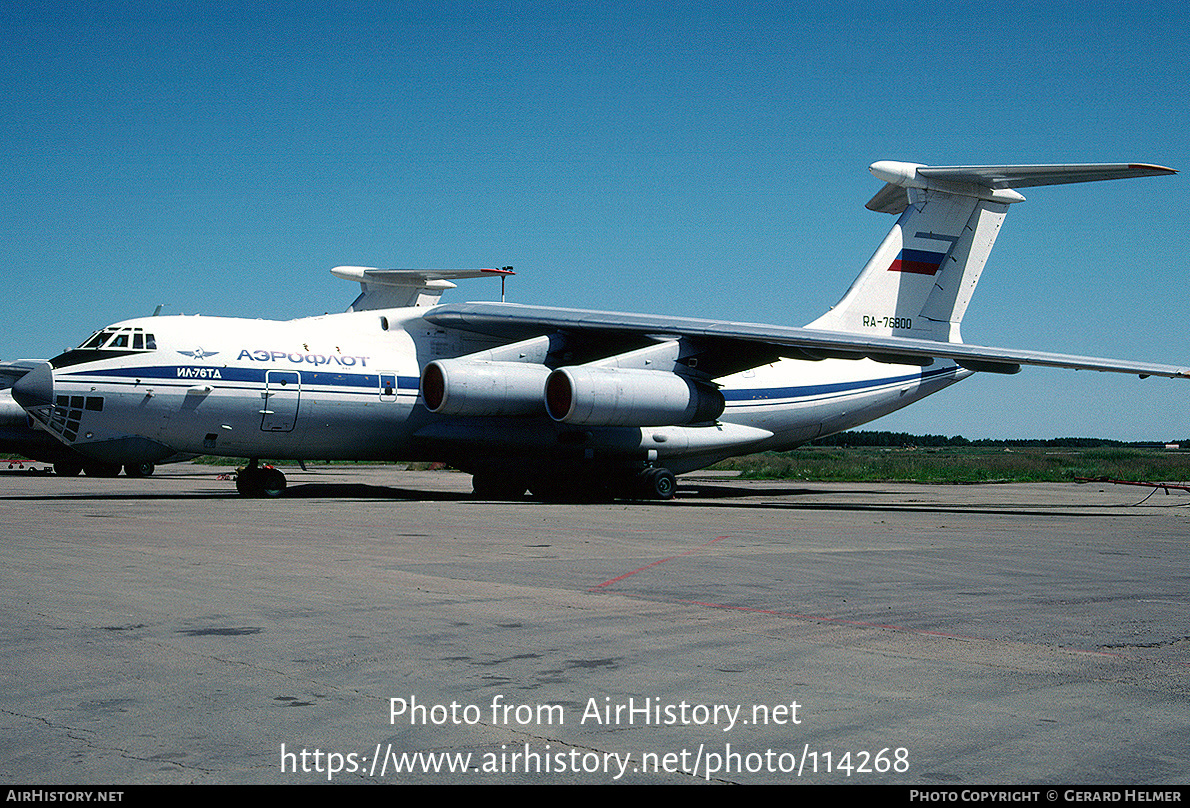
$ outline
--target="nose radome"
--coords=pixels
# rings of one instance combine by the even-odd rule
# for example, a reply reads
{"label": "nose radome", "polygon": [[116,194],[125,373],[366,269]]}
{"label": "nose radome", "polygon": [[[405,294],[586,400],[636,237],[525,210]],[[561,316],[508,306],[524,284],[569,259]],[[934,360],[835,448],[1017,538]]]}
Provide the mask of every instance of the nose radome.
{"label": "nose radome", "polygon": [[52,368],[49,362],[41,362],[17,381],[11,389],[14,400],[27,410],[38,407],[48,406],[54,404],[54,386]]}

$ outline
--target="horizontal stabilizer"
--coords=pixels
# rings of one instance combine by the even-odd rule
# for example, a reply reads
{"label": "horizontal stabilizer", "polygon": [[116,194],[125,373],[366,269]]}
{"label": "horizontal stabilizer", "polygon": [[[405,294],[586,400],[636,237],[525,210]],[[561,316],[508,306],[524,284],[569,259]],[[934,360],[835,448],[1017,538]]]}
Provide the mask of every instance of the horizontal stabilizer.
{"label": "horizontal stabilizer", "polygon": [[[881,161],[872,164],[869,172],[886,183],[865,206],[872,211],[898,215],[898,219],[840,302],[808,326],[812,328],[861,334],[961,342],[961,322],[1010,206],[1026,199],[1017,188],[1177,174],[1173,169],[1141,163],[947,166],[933,166],[897,161]],[[1013,363],[1002,366],[995,363],[987,367],[995,372],[1014,372]]]}
{"label": "horizontal stabilizer", "polygon": [[1124,163],[1114,164],[987,165],[979,166],[931,166],[895,161],[879,161],[870,166],[871,174],[888,183],[865,205],[869,210],[899,215],[910,204],[906,188],[928,189],[1005,203],[1024,201],[1024,197],[1011,190],[1018,188],[1177,174],[1176,170],[1156,165]]}
{"label": "horizontal stabilizer", "polygon": [[1177,174],[1176,170],[1155,165],[1141,164],[1055,164],[1046,165],[980,166],[920,167],[917,171],[918,175],[929,179],[969,183],[995,189],[1029,187]]}
{"label": "horizontal stabilizer", "polygon": [[469,269],[384,269],[364,267],[343,266],[332,268],[332,274],[342,279],[396,286],[405,286],[422,285],[429,281],[486,277],[497,277],[515,274],[509,268],[497,269],[491,268]]}

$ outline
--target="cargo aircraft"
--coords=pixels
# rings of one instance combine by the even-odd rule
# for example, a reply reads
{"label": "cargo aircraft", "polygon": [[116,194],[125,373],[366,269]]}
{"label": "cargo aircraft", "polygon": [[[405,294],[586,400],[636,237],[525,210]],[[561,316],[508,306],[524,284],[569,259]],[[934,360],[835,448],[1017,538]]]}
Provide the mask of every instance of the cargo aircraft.
{"label": "cargo aircraft", "polygon": [[149,316],[101,328],[77,347],[47,361],[0,365],[12,384],[12,396],[37,424],[66,446],[96,462],[111,465],[150,464],[182,452],[251,458],[236,480],[242,495],[279,496],[285,488],[284,475],[261,458],[442,461],[473,475],[475,495],[485,498],[521,498],[527,490],[542,499],[671,498],[677,475],[744,453],[787,449],[886,415],[978,372],[1015,373],[1028,364],[1185,379],[1190,368],[964,344],[959,327],[1008,208],[1024,199],[1016,188],[1172,174],[1172,169],[1140,164],[934,167],[882,160],[870,169],[885,184],[866,207],[899,218],[839,303],[804,328],[487,302],[441,305],[439,298],[457,279],[510,275],[510,269],[422,270],[337,267],[334,275],[359,283],[362,291],[346,312],[281,322],[202,316]]}

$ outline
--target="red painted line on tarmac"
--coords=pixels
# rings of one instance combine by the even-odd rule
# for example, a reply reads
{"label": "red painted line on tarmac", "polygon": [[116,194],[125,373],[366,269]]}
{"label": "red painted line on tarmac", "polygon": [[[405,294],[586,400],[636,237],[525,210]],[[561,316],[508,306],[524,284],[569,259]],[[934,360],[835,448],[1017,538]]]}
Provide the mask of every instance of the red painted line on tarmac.
{"label": "red painted line on tarmac", "polygon": [[644,571],[675,559],[690,555],[722,539],[726,538],[726,536],[718,536],[718,537],[689,550],[667,558],[659,560],[627,573],[594,586],[590,587],[587,591],[594,591],[600,588],[610,585]]}
{"label": "red painted line on tarmac", "polygon": [[781,617],[806,620],[823,623],[846,625],[868,628],[873,628],[963,640],[976,640],[980,638],[946,633],[912,629],[900,626],[839,619],[820,616],[785,612],[781,611],[707,602],[686,600],[678,600],[674,602],[717,609],[739,611],[771,615]]}
{"label": "red painted line on tarmac", "polygon": [[[665,599],[647,598],[625,591],[624,596],[657,602],[670,602],[722,610],[736,611],[830,624],[879,629],[963,641],[988,641],[987,638],[916,629],[888,624],[881,624],[786,612],[777,610],[681,599],[669,601]],[[727,537],[720,536],[684,552],[654,562],[591,587],[587,591],[595,591],[672,560],[693,554]],[[1084,655],[1126,659],[1133,658],[1123,653],[1071,648],[1064,648],[1067,652]],[[1172,664],[1185,665],[1189,663],[1176,662]]]}

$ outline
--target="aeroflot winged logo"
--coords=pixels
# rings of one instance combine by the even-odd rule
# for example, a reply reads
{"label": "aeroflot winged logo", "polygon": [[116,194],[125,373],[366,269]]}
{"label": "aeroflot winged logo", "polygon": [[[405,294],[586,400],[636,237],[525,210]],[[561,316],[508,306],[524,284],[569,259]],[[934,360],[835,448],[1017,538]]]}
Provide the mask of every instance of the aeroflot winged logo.
{"label": "aeroflot winged logo", "polygon": [[897,256],[889,267],[889,271],[906,272],[915,274],[932,275],[936,274],[945,257],[945,253],[918,250],[905,248],[900,251]]}
{"label": "aeroflot winged logo", "polygon": [[191,357],[197,360],[202,360],[209,357],[218,355],[219,352],[208,352],[199,347],[192,351],[176,351],[180,354]]}

